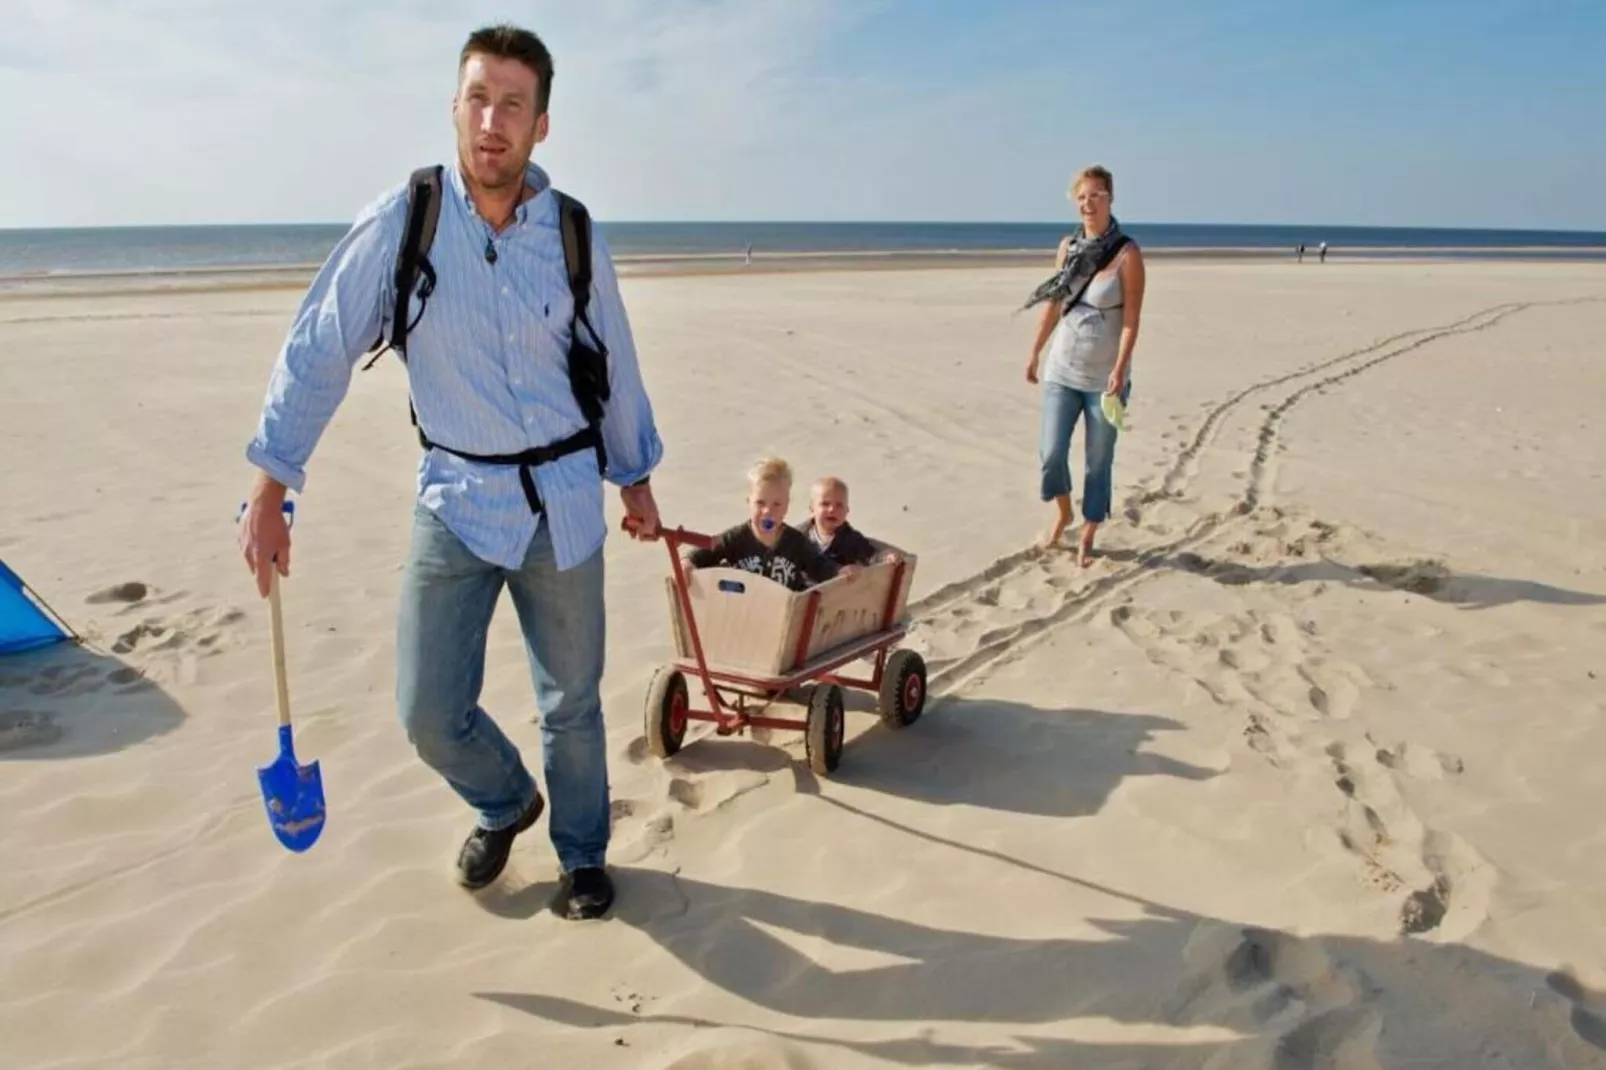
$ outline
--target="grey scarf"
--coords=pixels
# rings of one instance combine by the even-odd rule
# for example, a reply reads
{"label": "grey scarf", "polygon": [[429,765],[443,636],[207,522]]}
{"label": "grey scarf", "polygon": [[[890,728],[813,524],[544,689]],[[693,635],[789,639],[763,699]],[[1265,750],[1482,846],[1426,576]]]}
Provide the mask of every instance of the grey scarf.
{"label": "grey scarf", "polygon": [[1108,228],[1096,238],[1088,238],[1080,224],[1072,237],[1062,269],[1038,286],[1026,303],[1017,311],[1022,311],[1046,300],[1051,300],[1069,305],[1079,298],[1097,271],[1106,266],[1125,239],[1117,220],[1112,216]]}

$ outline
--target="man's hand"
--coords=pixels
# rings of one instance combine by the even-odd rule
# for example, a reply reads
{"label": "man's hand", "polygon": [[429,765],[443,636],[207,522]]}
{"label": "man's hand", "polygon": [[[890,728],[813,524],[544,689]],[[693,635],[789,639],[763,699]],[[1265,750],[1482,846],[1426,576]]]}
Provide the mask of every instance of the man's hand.
{"label": "man's hand", "polygon": [[650,485],[621,488],[620,495],[626,511],[624,526],[631,536],[639,541],[657,541],[660,524],[658,508]]}
{"label": "man's hand", "polygon": [[263,476],[253,487],[237,526],[237,540],[249,571],[255,574],[260,596],[265,598],[269,594],[272,570],[276,567],[280,576],[289,576],[291,539],[283,510],[286,487]]}

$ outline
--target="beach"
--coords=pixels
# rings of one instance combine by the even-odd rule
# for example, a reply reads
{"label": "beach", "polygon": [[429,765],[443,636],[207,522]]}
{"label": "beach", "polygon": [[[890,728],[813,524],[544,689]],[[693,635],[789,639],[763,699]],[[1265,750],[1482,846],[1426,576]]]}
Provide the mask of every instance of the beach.
{"label": "beach", "polygon": [[[311,464],[282,593],[297,754],[320,762],[330,813],[312,851],[287,853],[270,834],[255,776],[277,747],[268,612],[235,548],[233,520],[252,475],[243,455],[299,291],[293,283],[19,288],[0,294],[0,444],[8,456],[0,554],[84,639],[0,662],[0,1068],[567,1067],[734,1070],[918,1067],[1191,1068],[1606,1067],[1606,780],[1593,771],[1606,745],[1606,392],[1606,263],[1173,258],[1151,263],[1112,515],[1090,568],[1031,546],[1050,516],[1037,497],[1038,394],[1022,375],[1036,311],[1012,317],[1047,265],[752,272],[624,271],[622,288],[668,454],[653,481],[666,524],[714,532],[743,519],[748,464],[776,453],[798,472],[790,520],[806,516],[808,480],[830,472],[848,481],[855,526],[918,555],[907,644],[927,658],[932,694],[923,718],[897,733],[878,726],[870,695],[852,694],[843,764],[828,778],[809,772],[800,734],[698,739],[666,762],[646,752],[641,703],[653,672],[671,656],[664,547],[623,538],[617,494],[608,493],[606,714],[619,900],[607,921],[571,924],[547,910],[557,871],[544,820],[521,839],[501,880],[474,895],[454,886],[451,863],[473,815],[412,752],[394,713],[395,611],[419,451],[396,359],[359,373]],[[483,703],[538,769],[531,675],[505,598],[491,631]],[[1071,462],[1080,501],[1081,432]]]}

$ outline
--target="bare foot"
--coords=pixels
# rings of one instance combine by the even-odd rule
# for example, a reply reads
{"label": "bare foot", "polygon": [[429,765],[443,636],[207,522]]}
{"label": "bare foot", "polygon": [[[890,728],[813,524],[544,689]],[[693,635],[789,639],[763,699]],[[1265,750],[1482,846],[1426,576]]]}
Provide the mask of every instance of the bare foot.
{"label": "bare foot", "polygon": [[1058,545],[1071,519],[1072,514],[1068,497],[1055,499],[1057,510],[1056,518],[1050,528],[1039,540],[1038,545],[1040,549],[1049,550]]}
{"label": "bare foot", "polygon": [[1098,524],[1086,523],[1083,528],[1079,542],[1077,562],[1079,567],[1084,568],[1090,566],[1093,549],[1094,539]]}

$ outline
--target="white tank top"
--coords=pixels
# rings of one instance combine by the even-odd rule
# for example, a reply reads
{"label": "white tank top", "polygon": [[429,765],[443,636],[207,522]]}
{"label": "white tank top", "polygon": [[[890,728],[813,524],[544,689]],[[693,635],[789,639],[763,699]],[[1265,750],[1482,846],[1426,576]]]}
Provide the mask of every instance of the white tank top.
{"label": "white tank top", "polygon": [[1105,273],[1094,278],[1083,293],[1060,320],[1049,342],[1043,379],[1076,390],[1103,391],[1117,362],[1119,340],[1124,320],[1124,298],[1119,267],[1113,264]]}

